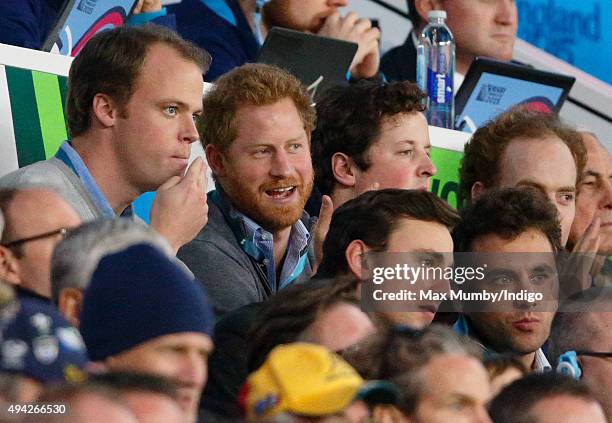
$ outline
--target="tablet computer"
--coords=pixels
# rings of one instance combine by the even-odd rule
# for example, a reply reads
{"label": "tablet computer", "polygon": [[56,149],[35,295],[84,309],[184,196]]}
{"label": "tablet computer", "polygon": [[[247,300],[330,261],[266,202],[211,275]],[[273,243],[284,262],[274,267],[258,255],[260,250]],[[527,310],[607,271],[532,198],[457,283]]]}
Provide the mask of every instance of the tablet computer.
{"label": "tablet computer", "polygon": [[129,16],[138,0],[66,0],[62,8],[55,26],[48,36],[43,46],[43,51],[49,51],[69,56],[76,56],[86,42],[98,32],[123,25]]}
{"label": "tablet computer", "polygon": [[269,32],[258,54],[257,62],[269,64],[285,69],[294,75],[304,84],[308,87],[312,98],[334,85],[346,83],[348,71],[358,47],[356,43],[349,42],[286,29],[284,28],[274,27]]}
{"label": "tablet computer", "polygon": [[558,113],[575,81],[574,77],[543,71],[518,64],[498,61],[479,57],[473,61],[455,98],[455,128],[467,132],[473,133],[476,129],[503,112],[516,105],[523,104],[533,110]]}

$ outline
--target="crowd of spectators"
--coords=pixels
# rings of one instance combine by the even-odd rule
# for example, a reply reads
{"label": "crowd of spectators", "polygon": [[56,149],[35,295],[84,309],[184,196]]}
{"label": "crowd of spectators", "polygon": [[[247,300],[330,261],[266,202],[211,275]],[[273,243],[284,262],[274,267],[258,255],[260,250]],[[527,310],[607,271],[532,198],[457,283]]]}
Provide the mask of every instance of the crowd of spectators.
{"label": "crowd of spectators", "polygon": [[[612,423],[612,157],[593,132],[571,127],[555,115],[512,107],[478,129],[467,143],[459,169],[458,210],[427,190],[436,172],[421,90],[400,72],[385,82],[379,71],[378,29],[353,13],[339,13],[348,0],[184,1],[165,9],[158,0],[140,0],[135,12],[164,25],[125,26],[97,33],[82,49],[70,68],[66,109],[69,137],[54,156],[0,177],[0,422],[221,422],[324,423],[551,422]],[[280,26],[358,42],[349,84],[328,89],[315,104],[299,80],[284,69],[252,62],[269,27]],[[430,9],[446,7],[458,44],[457,68],[461,73],[492,36],[500,59],[508,60],[518,21],[514,1],[475,1],[479,6],[468,8],[466,0],[412,0],[415,29]],[[58,5],[30,0],[0,5],[0,41],[18,40],[24,27],[31,37],[22,46],[39,48]],[[375,279],[377,269],[404,265],[423,270],[486,269],[477,284],[425,274],[405,284],[397,274],[382,284]],[[141,193],[156,191],[148,225],[134,215],[131,204]],[[463,294],[515,293],[510,300],[469,302]],[[378,291],[392,289],[398,281],[407,298],[372,301]],[[207,157],[189,162],[191,145],[200,141]],[[397,59],[412,44],[412,34],[403,47],[388,54]],[[207,165],[214,176],[215,189],[207,193]],[[392,61],[383,59],[382,72],[391,75]],[[203,97],[204,76],[215,83]],[[409,289],[429,293],[410,300]]]}

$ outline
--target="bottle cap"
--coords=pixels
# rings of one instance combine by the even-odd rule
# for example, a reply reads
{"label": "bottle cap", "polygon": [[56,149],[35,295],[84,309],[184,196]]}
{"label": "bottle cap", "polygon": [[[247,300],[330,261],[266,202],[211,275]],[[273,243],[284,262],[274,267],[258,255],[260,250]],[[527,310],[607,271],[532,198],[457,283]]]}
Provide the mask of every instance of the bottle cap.
{"label": "bottle cap", "polygon": [[432,10],[428,12],[428,19],[435,19],[440,18],[445,19],[447,18],[447,14],[445,10]]}

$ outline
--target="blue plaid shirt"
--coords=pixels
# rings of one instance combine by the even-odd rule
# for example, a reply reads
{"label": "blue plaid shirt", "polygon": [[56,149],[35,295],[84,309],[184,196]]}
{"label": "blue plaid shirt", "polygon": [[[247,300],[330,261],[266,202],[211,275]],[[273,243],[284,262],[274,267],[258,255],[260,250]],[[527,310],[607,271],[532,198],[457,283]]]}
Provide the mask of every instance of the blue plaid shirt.
{"label": "blue plaid shirt", "polygon": [[274,242],[273,235],[260,226],[247,216],[232,207],[231,214],[242,222],[246,231],[245,238],[240,242],[244,245],[248,238],[257,249],[256,251],[247,250],[246,253],[250,255],[256,260],[264,264],[266,268],[266,274],[270,283],[278,289],[284,288],[303,272],[307,260],[306,249],[310,235],[300,219],[293,225],[287,246],[287,250],[281,271],[280,280],[276,279],[276,265],[274,261]]}

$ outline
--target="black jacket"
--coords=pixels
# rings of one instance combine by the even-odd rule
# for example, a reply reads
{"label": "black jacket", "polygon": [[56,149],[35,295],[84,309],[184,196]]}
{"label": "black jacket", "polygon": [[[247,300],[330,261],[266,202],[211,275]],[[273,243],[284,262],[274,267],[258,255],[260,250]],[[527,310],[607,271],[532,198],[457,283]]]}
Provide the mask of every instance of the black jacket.
{"label": "black jacket", "polygon": [[381,60],[380,71],[384,74],[388,81],[403,81],[407,80],[411,82],[416,82],[416,49],[413,42],[411,31],[408,35],[404,44],[393,48],[383,55]]}

